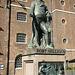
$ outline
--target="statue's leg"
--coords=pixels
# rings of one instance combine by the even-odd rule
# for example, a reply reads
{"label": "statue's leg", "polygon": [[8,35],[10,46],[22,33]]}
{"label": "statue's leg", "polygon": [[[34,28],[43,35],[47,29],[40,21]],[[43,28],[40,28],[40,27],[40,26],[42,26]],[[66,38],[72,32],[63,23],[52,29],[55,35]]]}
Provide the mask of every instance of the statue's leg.
{"label": "statue's leg", "polygon": [[36,28],[35,27],[35,32],[34,43],[37,47],[38,45],[38,32]]}
{"label": "statue's leg", "polygon": [[41,30],[43,31],[43,34],[45,42],[45,46],[49,45],[48,44],[48,31],[44,22],[41,22],[40,25]]}
{"label": "statue's leg", "polygon": [[39,39],[40,41],[40,26],[39,28],[41,20],[41,19],[37,17],[35,17],[35,21],[36,19],[35,24],[35,28],[34,26],[35,31],[35,35],[34,39],[35,45],[37,45],[39,48],[40,43]]}
{"label": "statue's leg", "polygon": [[31,40],[28,46],[28,48],[34,48],[39,46],[38,43],[38,34],[36,26],[36,24],[33,20],[32,23],[32,30],[33,32]]}
{"label": "statue's leg", "polygon": [[37,24],[35,22],[34,29],[34,44],[32,44],[36,47],[38,47],[39,46],[38,41],[38,33]]}

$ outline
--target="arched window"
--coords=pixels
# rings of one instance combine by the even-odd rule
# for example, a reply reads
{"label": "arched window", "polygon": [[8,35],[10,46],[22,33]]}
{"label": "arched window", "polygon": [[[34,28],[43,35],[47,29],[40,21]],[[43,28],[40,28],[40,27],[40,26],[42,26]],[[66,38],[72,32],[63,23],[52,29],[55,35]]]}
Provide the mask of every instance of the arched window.
{"label": "arched window", "polygon": [[15,62],[15,68],[22,68],[22,55],[20,55],[16,57]]}

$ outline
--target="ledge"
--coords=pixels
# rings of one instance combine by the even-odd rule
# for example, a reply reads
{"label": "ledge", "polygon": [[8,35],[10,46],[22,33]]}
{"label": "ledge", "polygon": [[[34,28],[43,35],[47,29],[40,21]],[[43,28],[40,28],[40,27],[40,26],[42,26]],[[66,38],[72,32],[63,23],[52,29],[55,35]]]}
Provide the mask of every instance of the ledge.
{"label": "ledge", "polygon": [[34,48],[32,49],[24,50],[22,54],[23,56],[32,55],[38,54],[41,55],[39,54],[44,55],[65,55],[66,54],[66,50],[62,49],[54,49],[46,48],[48,49],[44,48],[46,49],[42,48],[44,49],[38,48]]}

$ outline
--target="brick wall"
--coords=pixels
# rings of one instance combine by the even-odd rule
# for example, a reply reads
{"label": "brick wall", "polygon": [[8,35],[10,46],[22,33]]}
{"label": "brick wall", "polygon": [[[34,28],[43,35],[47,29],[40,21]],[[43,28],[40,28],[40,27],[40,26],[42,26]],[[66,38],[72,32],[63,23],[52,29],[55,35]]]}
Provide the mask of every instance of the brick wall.
{"label": "brick wall", "polygon": [[[25,7],[30,7],[32,1],[35,1],[33,0],[29,0],[26,2],[19,1],[17,2],[16,0],[12,0],[12,4],[17,5],[15,6],[11,6],[11,22],[10,27],[11,25],[10,30],[10,57],[9,62],[10,60],[9,67],[9,74],[14,75],[15,73],[15,59],[18,55],[22,54],[22,51],[28,49],[28,45],[30,41],[32,34],[32,20],[30,16],[29,15],[29,9],[26,9],[26,10],[20,7],[22,4]],[[74,32],[75,24],[74,26],[75,21],[75,17],[74,17],[75,15],[74,14],[70,14],[63,12],[56,11],[53,10],[57,9],[65,11],[74,12],[75,12],[75,8],[74,10],[73,6],[75,2],[74,0],[63,0],[65,1],[65,5],[61,5],[60,1],[62,0],[45,0],[44,0],[47,6],[49,11],[51,11],[49,12],[53,11],[55,12],[50,13],[52,14],[53,21],[52,19],[53,34],[52,38],[53,40],[54,46],[57,50],[58,48],[61,49],[75,49],[75,45],[74,47],[75,41],[74,39],[75,35],[75,30]],[[0,7],[0,27],[4,30],[0,31],[0,52],[3,53],[3,54],[0,59],[1,59],[0,63],[2,63],[6,66],[5,67],[4,71],[6,71],[7,54],[8,48],[8,31],[9,15],[9,11],[6,7],[5,9],[6,5],[6,1],[5,0],[1,0],[1,1],[0,5],[3,7]],[[25,33],[27,36],[27,42],[26,44],[18,43],[16,41],[16,37],[17,33]],[[23,12],[27,14],[27,22],[23,22],[17,21],[17,12]],[[69,60],[74,59],[74,52],[71,53],[70,51],[69,55],[67,51],[66,57],[67,55],[67,60]],[[63,39],[65,38],[67,39],[67,43],[65,44],[63,43]],[[65,19],[66,23],[64,24],[62,24],[62,19]],[[17,70],[16,73],[18,72]],[[52,3],[50,2],[52,1]],[[73,56],[71,56],[72,54]],[[2,71],[1,73],[3,73]],[[14,62],[11,62],[12,61]]]}
{"label": "brick wall", "polygon": [[8,44],[8,29],[9,15],[9,11],[10,10],[6,9],[6,1],[5,0],[1,0],[0,7],[0,53],[1,51],[2,55],[0,55],[0,65],[3,64],[4,65],[4,69],[2,70],[0,70],[0,74],[3,75],[5,75],[6,71],[6,69],[7,65],[6,67],[7,62],[7,58]]}

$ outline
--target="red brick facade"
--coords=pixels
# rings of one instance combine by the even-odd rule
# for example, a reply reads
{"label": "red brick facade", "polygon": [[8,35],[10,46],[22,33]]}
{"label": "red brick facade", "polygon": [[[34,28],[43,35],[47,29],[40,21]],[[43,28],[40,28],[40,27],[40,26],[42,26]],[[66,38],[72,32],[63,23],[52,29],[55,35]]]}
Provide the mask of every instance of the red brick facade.
{"label": "red brick facade", "polygon": [[[75,26],[75,8],[73,7],[75,2],[74,0],[64,0],[64,5],[61,4],[61,0],[44,0],[47,6],[49,11],[51,12],[52,16],[52,41],[54,45],[54,48],[59,49],[69,49],[70,51],[66,53],[66,60],[70,60],[75,59],[75,39],[74,41],[75,35],[75,28],[74,30]],[[10,28],[10,41],[9,45],[10,43],[9,51],[10,49],[9,54],[9,75],[19,75],[21,72],[21,69],[20,71],[16,69],[15,68],[15,59],[18,55],[22,54],[22,51],[27,49],[32,35],[32,22],[31,22],[32,20],[30,16],[29,17],[29,12],[30,6],[32,1],[35,1],[33,0],[27,0],[27,2],[20,1],[16,0],[11,0],[11,11]],[[1,0],[0,7],[0,29],[1,27],[0,32],[0,53],[4,54],[2,55],[0,55],[0,64],[4,64],[4,70],[0,70],[0,74],[3,75],[5,75],[7,70],[7,58],[8,48],[8,44],[9,28],[9,6],[10,6],[8,2],[8,8],[6,8],[7,6],[7,0]],[[26,44],[22,43],[17,43],[16,41],[17,33],[22,33],[26,34],[26,38],[27,42]],[[27,17],[27,21],[25,22],[17,21],[17,12],[21,12],[26,13]],[[63,40],[65,38],[67,42],[64,45]],[[62,19],[65,19],[65,24],[62,23]],[[70,66],[74,66],[72,63]],[[19,74],[16,73],[20,72]],[[24,8],[21,7],[23,6]]]}

